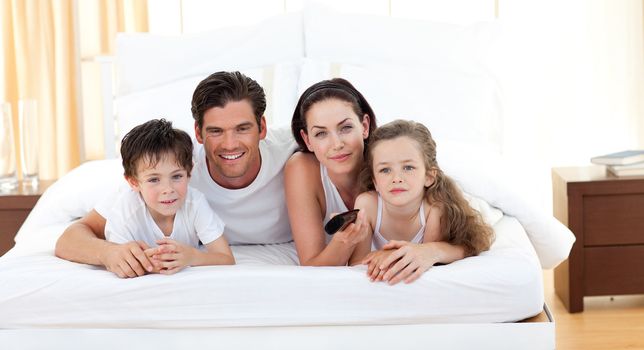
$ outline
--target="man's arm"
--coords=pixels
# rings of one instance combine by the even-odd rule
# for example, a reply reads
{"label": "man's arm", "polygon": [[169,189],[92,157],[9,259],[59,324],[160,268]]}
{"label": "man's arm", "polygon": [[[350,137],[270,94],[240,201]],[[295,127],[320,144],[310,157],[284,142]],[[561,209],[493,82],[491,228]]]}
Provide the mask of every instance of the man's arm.
{"label": "man's arm", "polygon": [[149,247],[145,243],[136,241],[120,244],[105,241],[105,228],[106,220],[97,211],[93,210],[77,222],[69,226],[57,241],[55,252],[56,256],[68,260],[87,264],[104,266],[110,271],[121,277],[135,277],[144,275],[148,271],[153,271],[152,264],[143,251]]}

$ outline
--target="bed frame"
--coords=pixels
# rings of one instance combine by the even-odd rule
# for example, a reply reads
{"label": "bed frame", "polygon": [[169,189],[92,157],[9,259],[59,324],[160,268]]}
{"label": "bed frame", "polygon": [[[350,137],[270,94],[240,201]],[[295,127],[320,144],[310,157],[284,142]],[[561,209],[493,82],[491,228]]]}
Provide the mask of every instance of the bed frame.
{"label": "bed frame", "polygon": [[130,347],[134,344],[145,344],[144,348],[198,348],[207,344],[215,344],[218,349],[264,349],[269,350],[306,349],[317,350],[363,348],[400,349],[424,348],[441,349],[520,349],[524,350],[537,349],[555,349],[555,324],[550,310],[544,304],[544,311],[537,316],[515,323],[471,324],[427,324],[405,325],[357,326],[264,327],[173,330],[163,329],[36,329],[0,330],[0,342],[9,349],[41,349],[46,338],[48,348],[71,349],[113,349]]}
{"label": "bed frame", "polygon": [[[268,349],[319,349],[376,347],[381,348],[431,348],[469,349],[478,348],[511,349],[555,349],[555,322],[548,307],[544,303],[542,312],[538,315],[519,322],[497,323],[456,323],[308,326],[225,327],[194,329],[171,329],[121,328],[100,329],[88,328],[44,328],[0,329],[0,344],[7,348],[34,349],[42,348],[44,343],[51,348],[80,349],[110,349],[141,344],[148,348],[187,348],[215,344],[218,348],[243,349],[253,348]],[[105,158],[116,158],[119,131],[115,127],[114,92],[120,89],[113,79],[114,75],[119,72],[112,57],[102,57],[97,60],[101,67]],[[341,74],[337,62],[333,61],[331,74]],[[227,71],[232,67],[224,65]]]}

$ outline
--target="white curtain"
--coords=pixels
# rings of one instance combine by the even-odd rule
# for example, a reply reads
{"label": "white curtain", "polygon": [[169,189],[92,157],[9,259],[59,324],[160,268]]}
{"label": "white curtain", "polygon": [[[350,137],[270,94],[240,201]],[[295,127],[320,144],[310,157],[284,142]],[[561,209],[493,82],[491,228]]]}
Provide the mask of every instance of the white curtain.
{"label": "white curtain", "polygon": [[557,166],[587,165],[592,156],[627,149],[644,148],[644,9],[642,0],[563,0],[498,0],[499,18],[503,26],[503,37],[499,44],[500,51],[495,63],[504,95],[505,121],[505,154],[515,160],[517,166],[533,170],[534,192],[541,193],[544,206],[551,206],[550,169]]}

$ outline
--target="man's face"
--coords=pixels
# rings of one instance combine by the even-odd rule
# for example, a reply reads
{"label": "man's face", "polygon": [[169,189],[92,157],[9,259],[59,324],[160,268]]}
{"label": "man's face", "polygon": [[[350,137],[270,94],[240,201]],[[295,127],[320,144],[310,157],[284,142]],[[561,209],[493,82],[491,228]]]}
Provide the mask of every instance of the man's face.
{"label": "man's face", "polygon": [[233,189],[244,188],[251,184],[259,172],[261,165],[261,156],[259,150],[259,141],[266,137],[266,125],[264,117],[261,118],[261,132],[258,127],[250,102],[246,100],[229,102],[223,107],[214,107],[209,109],[204,113],[202,130],[195,123],[195,130],[197,141],[204,145],[209,172],[212,179],[223,187]]}

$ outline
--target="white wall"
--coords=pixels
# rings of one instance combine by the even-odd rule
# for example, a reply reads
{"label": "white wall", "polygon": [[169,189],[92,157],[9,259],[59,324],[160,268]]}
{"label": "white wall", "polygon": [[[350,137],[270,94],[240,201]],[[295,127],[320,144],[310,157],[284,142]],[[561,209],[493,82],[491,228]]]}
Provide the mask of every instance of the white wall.
{"label": "white wall", "polygon": [[[155,0],[148,2],[150,32],[160,34],[173,34],[201,32],[229,26],[253,24],[276,14],[301,10],[308,0],[239,0],[235,1],[225,0]],[[490,20],[494,19],[497,0],[330,0],[322,1],[325,6],[344,13],[356,13],[428,20],[450,23],[467,24],[483,20]]]}
{"label": "white wall", "polygon": [[[644,12],[642,0],[540,0],[328,0],[323,4],[337,11],[437,21],[467,25],[478,21],[499,20],[503,28],[490,63],[503,91],[504,115],[504,155],[513,160],[518,168],[532,169],[535,191],[543,193],[543,206],[550,206],[550,168],[556,166],[585,165],[592,156],[624,149],[644,148],[644,25],[642,20]],[[273,15],[302,9],[306,0],[157,0],[148,2],[150,31],[154,33],[173,34],[192,33],[230,26],[256,23]]]}

